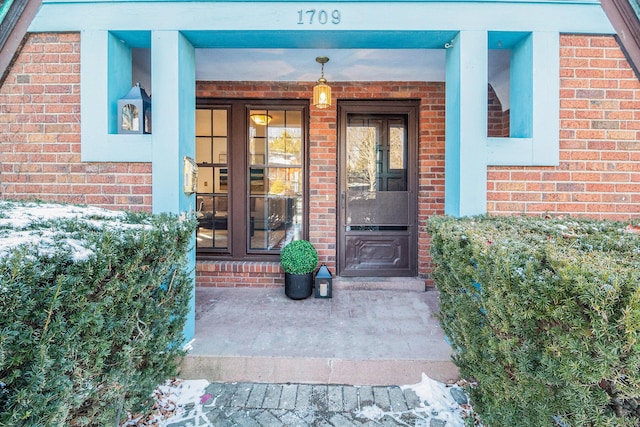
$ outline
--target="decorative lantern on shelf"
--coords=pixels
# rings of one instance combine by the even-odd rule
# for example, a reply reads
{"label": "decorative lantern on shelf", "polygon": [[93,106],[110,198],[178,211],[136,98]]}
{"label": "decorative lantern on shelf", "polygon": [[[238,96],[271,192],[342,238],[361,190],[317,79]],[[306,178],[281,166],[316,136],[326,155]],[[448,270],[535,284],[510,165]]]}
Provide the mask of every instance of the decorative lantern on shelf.
{"label": "decorative lantern on shelf", "polygon": [[332,277],[331,273],[328,269],[323,262],[315,277],[315,298],[332,298]]}
{"label": "decorative lantern on shelf", "polygon": [[127,95],[117,101],[118,110],[118,133],[125,134],[151,134],[151,102],[150,98],[138,81],[131,89]]}

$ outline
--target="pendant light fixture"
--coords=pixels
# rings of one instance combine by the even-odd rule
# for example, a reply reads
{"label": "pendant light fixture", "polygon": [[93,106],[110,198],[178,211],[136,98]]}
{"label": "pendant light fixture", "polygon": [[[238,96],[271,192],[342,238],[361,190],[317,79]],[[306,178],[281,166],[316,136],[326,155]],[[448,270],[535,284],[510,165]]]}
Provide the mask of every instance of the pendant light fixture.
{"label": "pendant light fixture", "polygon": [[316,62],[320,63],[322,67],[321,70],[321,75],[313,89],[313,103],[316,108],[322,109],[327,108],[331,106],[331,88],[326,84],[326,80],[324,77],[324,64],[328,62],[329,58],[325,56],[321,56],[316,58]]}
{"label": "pendant light fixture", "polygon": [[269,115],[264,113],[253,113],[249,115],[251,119],[256,125],[264,126],[270,123],[273,117]]}

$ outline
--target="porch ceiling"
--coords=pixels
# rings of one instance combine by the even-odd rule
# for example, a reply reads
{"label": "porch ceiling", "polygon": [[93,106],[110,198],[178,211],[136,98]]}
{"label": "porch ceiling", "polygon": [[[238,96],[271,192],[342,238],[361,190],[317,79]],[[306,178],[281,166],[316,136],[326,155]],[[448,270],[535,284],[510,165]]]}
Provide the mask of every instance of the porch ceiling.
{"label": "porch ceiling", "polygon": [[319,78],[321,69],[315,58],[319,56],[327,56],[331,59],[325,66],[325,76],[328,81],[444,81],[445,72],[445,49],[392,49],[387,50],[377,49],[196,49],[197,80],[246,81],[314,81]]}
{"label": "porch ceiling", "polygon": [[[333,81],[445,81],[445,49],[293,49],[289,48],[273,49],[233,48],[198,48],[196,52],[196,79],[204,81],[300,81],[309,82],[316,81],[320,76],[320,65],[314,60],[318,56],[327,56],[331,59],[325,66],[325,76],[329,83]],[[489,80],[505,110],[509,108],[509,50],[491,49],[489,53]],[[134,55],[134,67],[139,75],[150,76],[150,57],[146,55]],[[145,88],[150,88],[152,82],[148,82]],[[144,82],[144,77],[137,80]]]}

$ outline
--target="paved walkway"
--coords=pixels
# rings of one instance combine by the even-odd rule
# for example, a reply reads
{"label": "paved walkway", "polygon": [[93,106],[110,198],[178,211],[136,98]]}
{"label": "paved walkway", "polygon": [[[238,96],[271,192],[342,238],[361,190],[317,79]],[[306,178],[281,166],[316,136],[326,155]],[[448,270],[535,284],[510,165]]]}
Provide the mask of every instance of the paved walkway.
{"label": "paved walkway", "polygon": [[182,417],[169,422],[166,426],[174,427],[187,426],[212,426],[219,427],[236,426],[245,427],[310,426],[344,427],[357,426],[397,426],[454,427],[463,425],[462,414],[458,404],[466,405],[466,397],[457,387],[444,389],[451,394],[443,399],[452,401],[448,408],[441,398],[436,402],[422,401],[413,389],[399,386],[356,386],[288,384],[230,383],[211,383],[202,399],[203,405],[188,407]]}

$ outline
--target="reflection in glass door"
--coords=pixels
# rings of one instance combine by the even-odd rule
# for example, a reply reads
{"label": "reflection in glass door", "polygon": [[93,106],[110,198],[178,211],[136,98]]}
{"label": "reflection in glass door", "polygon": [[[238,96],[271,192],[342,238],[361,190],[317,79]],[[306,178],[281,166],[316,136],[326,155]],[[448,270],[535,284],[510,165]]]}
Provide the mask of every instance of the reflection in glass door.
{"label": "reflection in glass door", "polygon": [[268,251],[279,250],[292,240],[301,236],[303,220],[303,183],[302,166],[303,156],[302,115],[300,110],[263,109],[259,110],[249,110],[249,138],[248,143],[249,163],[249,189],[248,193],[250,214],[248,227],[251,231],[248,240],[249,251]]}

